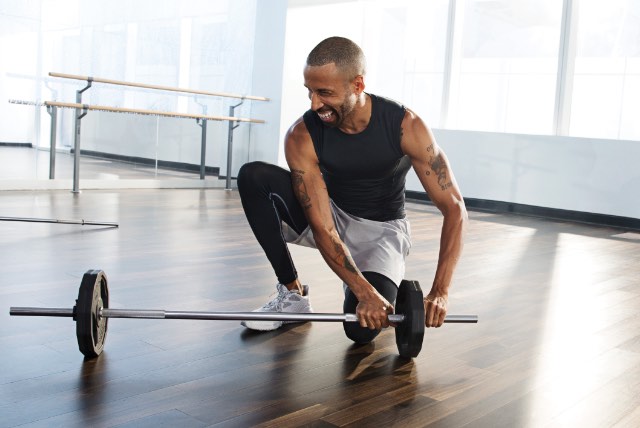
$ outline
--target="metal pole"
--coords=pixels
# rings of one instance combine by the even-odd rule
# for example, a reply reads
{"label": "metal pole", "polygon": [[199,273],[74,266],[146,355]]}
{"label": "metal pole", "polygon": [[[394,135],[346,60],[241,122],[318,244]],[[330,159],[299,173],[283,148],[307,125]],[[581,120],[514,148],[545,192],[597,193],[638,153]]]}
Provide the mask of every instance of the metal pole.
{"label": "metal pole", "polygon": [[10,315],[15,316],[35,316],[58,317],[74,317],[74,310],[69,308],[46,308],[24,307],[10,307]]}
{"label": "metal pole", "polygon": [[[86,115],[88,110],[86,108],[80,109],[79,108],[74,111],[76,112],[74,122],[74,159],[73,182],[73,193],[79,193],[79,175],[80,153],[80,133],[81,129],[80,124],[81,119]],[[82,93],[91,87],[93,79],[89,77],[87,82],[87,86],[80,90],[76,91],[76,104],[82,104]]]}
{"label": "metal pole", "polygon": [[48,223],[70,224],[87,225],[93,225],[114,227],[118,227],[118,223],[110,222],[100,222],[81,220],[71,220],[57,219],[35,218],[11,217],[0,217],[0,221],[14,221],[25,222]]}
{"label": "metal pole", "polygon": [[[206,141],[207,123],[207,119],[203,118],[199,118],[195,120],[201,128],[201,151],[200,174],[200,179],[203,180],[205,179],[206,171]],[[208,110],[208,105],[198,102],[198,97],[194,97],[194,102],[200,105],[202,109],[202,114],[206,117]]]}
{"label": "metal pole", "polygon": [[47,106],[47,111],[51,117],[50,136],[50,152],[49,179],[55,179],[55,162],[56,152],[57,116],[57,107],[53,106]]}
{"label": "metal pole", "polygon": [[206,166],[206,145],[207,123],[207,119],[202,119],[200,125],[202,129],[201,138],[201,153],[200,176],[201,181],[205,178]]}
{"label": "metal pole", "polygon": [[[231,178],[232,162],[233,140],[233,130],[240,125],[229,120],[228,141],[227,164],[226,183],[225,190],[231,190]],[[240,106],[243,102],[242,101],[236,105],[230,106],[229,111],[229,116],[234,118],[234,111],[236,107]]]}
{"label": "metal pole", "polygon": [[[292,313],[270,312],[218,312],[184,311],[148,310],[140,309],[122,309],[100,308],[99,316],[107,318],[167,319],[212,320],[265,320],[288,321],[341,322],[358,322],[357,316],[353,314],[323,313]],[[10,315],[17,316],[47,316],[70,317],[74,315],[74,309],[55,308],[10,307]],[[478,315],[446,315],[444,322],[449,323],[478,323]],[[402,323],[406,317],[402,314],[389,314],[388,318],[391,323]]]}
{"label": "metal pole", "polygon": [[[202,320],[270,320],[293,321],[338,322],[358,322],[356,314],[313,313],[294,313],[272,312],[217,312],[183,311],[147,310],[125,309],[118,309],[102,308],[99,315],[108,318],[131,318],[154,319],[179,319]],[[391,314],[388,317],[391,322],[396,322],[401,323],[404,319],[404,315],[396,314]]]}

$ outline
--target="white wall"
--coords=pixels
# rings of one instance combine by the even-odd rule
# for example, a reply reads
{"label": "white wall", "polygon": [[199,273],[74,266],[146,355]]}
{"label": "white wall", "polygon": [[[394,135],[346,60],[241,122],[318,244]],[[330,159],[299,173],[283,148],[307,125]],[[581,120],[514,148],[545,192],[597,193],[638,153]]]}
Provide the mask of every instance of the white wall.
{"label": "white wall", "polygon": [[[640,142],[631,141],[542,136],[433,129],[434,135],[449,157],[456,178],[465,197],[522,204],[600,214],[640,218]],[[415,175],[410,175],[407,184],[408,190],[423,191]]]}
{"label": "white wall", "polygon": [[287,6],[287,0],[257,1],[253,69],[252,90],[254,94],[270,98],[270,102],[252,102],[251,117],[267,120],[265,124],[251,125],[250,143],[248,147],[234,154],[234,171],[238,170],[242,163],[256,158],[277,164],[280,135],[283,82],[282,78],[284,65]]}
{"label": "white wall", "polygon": [[18,2],[2,1],[0,5],[0,64],[0,122],[0,142],[9,143],[36,143],[37,139],[34,133],[34,118],[39,117],[41,112],[33,107],[10,104],[8,100],[18,100],[33,99],[38,97],[38,89],[33,81],[33,76],[37,74],[40,63],[38,54],[40,43],[40,5],[31,1]]}

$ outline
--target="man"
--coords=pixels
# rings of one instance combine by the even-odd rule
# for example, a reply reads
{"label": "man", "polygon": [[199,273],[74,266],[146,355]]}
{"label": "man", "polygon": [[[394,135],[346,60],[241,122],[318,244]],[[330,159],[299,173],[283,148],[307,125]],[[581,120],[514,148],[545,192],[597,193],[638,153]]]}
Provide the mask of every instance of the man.
{"label": "man", "polygon": [[[245,214],[258,241],[264,250],[278,278],[276,297],[256,311],[311,312],[307,287],[300,282],[287,246],[287,242],[316,247],[329,266],[343,282],[345,291],[344,313],[356,313],[359,323],[344,323],[345,334],[356,343],[369,343],[384,328],[390,326],[387,315],[392,313],[398,286],[404,275],[404,262],[410,247],[410,230],[404,207],[405,179],[407,171],[412,166],[429,197],[444,216],[436,274],[430,291],[424,299],[426,328],[442,326],[447,310],[447,299],[453,273],[462,249],[467,216],[465,205],[444,152],[439,148],[429,129],[414,112],[390,100],[364,92],[365,56],[353,41],[339,37],[331,37],[318,44],[309,55],[303,72],[312,108],[292,125],[285,136],[285,154],[290,171],[261,162],[246,163],[238,174],[238,186]],[[283,325],[278,321],[243,321],[246,327],[257,330],[273,330]]]}

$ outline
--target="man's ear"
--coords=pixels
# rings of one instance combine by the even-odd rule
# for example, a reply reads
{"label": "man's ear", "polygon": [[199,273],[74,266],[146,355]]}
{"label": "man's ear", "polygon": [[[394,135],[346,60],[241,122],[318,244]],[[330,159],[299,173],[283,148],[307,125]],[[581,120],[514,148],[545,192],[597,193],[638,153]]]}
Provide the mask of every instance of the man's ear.
{"label": "man's ear", "polygon": [[364,91],[365,87],[364,78],[362,75],[359,75],[355,77],[353,81],[354,89],[357,95],[358,95]]}

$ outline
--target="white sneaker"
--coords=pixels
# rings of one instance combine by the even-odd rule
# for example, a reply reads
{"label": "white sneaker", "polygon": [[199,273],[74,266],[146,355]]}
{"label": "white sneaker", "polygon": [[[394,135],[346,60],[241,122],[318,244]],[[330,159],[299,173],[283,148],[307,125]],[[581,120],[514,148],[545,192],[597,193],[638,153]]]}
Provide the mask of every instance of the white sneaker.
{"label": "white sneaker", "polygon": [[[312,313],[313,311],[310,305],[308,293],[308,286],[303,285],[303,295],[290,291],[282,284],[279,283],[276,285],[277,293],[274,298],[263,306],[252,312],[282,312],[305,313]],[[250,329],[262,331],[271,331],[279,328],[284,324],[289,323],[300,322],[302,321],[284,321],[270,320],[266,321],[246,320],[241,322],[242,325]]]}

